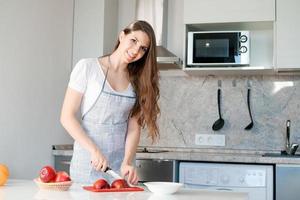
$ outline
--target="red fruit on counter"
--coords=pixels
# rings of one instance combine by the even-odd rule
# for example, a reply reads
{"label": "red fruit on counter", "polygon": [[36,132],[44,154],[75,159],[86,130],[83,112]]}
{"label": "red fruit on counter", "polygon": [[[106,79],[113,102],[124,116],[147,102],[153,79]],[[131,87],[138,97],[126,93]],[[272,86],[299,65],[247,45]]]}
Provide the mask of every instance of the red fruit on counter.
{"label": "red fruit on counter", "polygon": [[116,188],[117,189],[124,188],[128,188],[129,186],[125,180],[123,179],[117,179],[113,181],[111,185],[111,188]]}
{"label": "red fruit on counter", "polygon": [[46,166],[44,167],[40,170],[40,174],[39,177],[41,181],[47,183],[51,181],[54,181],[56,177],[56,173],[55,169],[50,166]]}
{"label": "red fruit on counter", "polygon": [[60,182],[71,181],[71,179],[67,172],[63,171],[58,171],[56,174],[55,182]]}
{"label": "red fruit on counter", "polygon": [[110,186],[106,180],[104,179],[98,179],[98,180],[94,182],[93,187],[96,189],[109,189],[110,187]]}

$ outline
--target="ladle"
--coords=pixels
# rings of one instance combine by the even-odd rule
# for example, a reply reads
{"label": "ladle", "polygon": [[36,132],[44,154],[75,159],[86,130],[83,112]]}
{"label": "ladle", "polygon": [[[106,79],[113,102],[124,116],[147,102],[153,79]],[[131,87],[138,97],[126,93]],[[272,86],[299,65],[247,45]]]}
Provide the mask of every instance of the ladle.
{"label": "ladle", "polygon": [[219,119],[216,121],[214,123],[212,127],[213,130],[216,131],[221,129],[224,125],[224,120],[221,116],[221,104],[220,106],[221,102],[220,103],[221,99],[221,90],[219,87],[218,92],[218,107]]}
{"label": "ladle", "polygon": [[253,120],[251,112],[250,103],[250,88],[248,88],[247,95],[247,101],[248,111],[250,116],[251,122],[243,129],[248,130],[252,129],[253,125]]}

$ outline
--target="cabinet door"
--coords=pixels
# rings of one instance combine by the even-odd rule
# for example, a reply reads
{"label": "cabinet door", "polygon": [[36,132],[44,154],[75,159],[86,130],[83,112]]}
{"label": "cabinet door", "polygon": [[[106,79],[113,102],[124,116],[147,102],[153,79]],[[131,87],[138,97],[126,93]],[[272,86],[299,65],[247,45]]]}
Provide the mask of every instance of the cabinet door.
{"label": "cabinet door", "polygon": [[277,9],[276,34],[277,66],[278,70],[291,69],[300,69],[300,50],[299,52],[300,42],[299,38],[300,32],[300,25],[299,27],[300,19],[300,0],[277,0]]}
{"label": "cabinet door", "polygon": [[275,21],[275,0],[212,0],[184,0],[184,24],[203,23],[208,23],[231,22],[237,22],[260,21]]}

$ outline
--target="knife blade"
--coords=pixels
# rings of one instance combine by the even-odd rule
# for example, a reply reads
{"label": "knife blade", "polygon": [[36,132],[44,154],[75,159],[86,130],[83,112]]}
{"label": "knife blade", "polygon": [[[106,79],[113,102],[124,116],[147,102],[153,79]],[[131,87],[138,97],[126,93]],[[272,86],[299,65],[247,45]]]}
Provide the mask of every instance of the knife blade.
{"label": "knife blade", "polygon": [[[109,167],[107,167],[104,172],[112,176],[113,178],[118,179],[123,179],[126,180],[123,178]],[[130,187],[134,187],[135,186],[126,181],[127,183]]]}
{"label": "knife blade", "polygon": [[110,175],[114,178],[117,179],[123,179],[123,178],[109,167],[108,166],[104,172]]}

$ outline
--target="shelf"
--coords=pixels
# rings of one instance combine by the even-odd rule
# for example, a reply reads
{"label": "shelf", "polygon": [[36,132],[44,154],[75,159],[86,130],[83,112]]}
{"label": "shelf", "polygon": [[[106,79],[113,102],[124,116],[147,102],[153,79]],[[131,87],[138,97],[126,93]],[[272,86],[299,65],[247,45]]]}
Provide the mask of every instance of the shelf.
{"label": "shelf", "polygon": [[274,75],[275,73],[274,68],[272,67],[258,66],[245,66],[243,67],[198,67],[188,68],[184,68],[183,71],[189,75]]}

